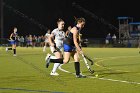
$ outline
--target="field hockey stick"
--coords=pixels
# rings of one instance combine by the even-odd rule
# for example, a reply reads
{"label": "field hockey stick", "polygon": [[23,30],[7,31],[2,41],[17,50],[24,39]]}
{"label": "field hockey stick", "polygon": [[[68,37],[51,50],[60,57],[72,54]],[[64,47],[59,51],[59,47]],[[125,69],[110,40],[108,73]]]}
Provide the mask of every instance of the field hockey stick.
{"label": "field hockey stick", "polygon": [[94,63],[94,61],[88,57],[88,56],[83,54],[84,57],[91,62],[91,65],[95,64]]}
{"label": "field hockey stick", "polygon": [[91,69],[84,55],[85,54],[81,54],[83,58],[85,64],[91,74],[95,73],[94,72],[94,70],[91,70]]}

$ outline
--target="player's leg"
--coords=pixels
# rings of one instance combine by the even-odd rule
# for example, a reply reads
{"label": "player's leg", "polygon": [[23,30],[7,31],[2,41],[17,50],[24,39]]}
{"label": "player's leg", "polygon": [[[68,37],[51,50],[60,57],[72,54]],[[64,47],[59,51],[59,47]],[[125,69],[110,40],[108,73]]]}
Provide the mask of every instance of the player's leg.
{"label": "player's leg", "polygon": [[11,46],[10,48],[6,47],[6,51],[11,50],[12,50]]}
{"label": "player's leg", "polygon": [[84,78],[87,77],[81,74],[79,73],[81,73],[80,70],[80,62],[79,53],[78,52],[74,52],[72,56],[73,57],[75,62],[74,63],[76,73],[76,77],[79,78]]}
{"label": "player's leg", "polygon": [[[55,76],[59,75],[56,71],[57,69],[60,65],[60,63],[54,63],[53,69],[52,70],[50,74],[51,75],[57,75]],[[56,58],[62,58],[62,56],[61,52],[56,52],[54,53]]]}
{"label": "player's leg", "polygon": [[[6,47],[6,51],[11,50],[12,50],[12,47],[8,48],[9,47]],[[9,41],[11,46],[12,44],[13,46],[13,41]]]}
{"label": "player's leg", "polygon": [[16,43],[12,45],[13,50],[14,54],[13,56],[16,56]]}
{"label": "player's leg", "polygon": [[[59,59],[60,58],[62,58],[61,48],[58,49],[60,50],[56,50],[54,47],[50,47],[51,51],[55,56],[55,57]],[[57,69],[60,65],[60,63],[54,63],[53,69],[52,70],[50,74],[51,75],[57,75],[55,76],[59,75],[56,71]]]}
{"label": "player's leg", "polygon": [[47,51],[46,50],[46,47],[47,43],[46,40],[43,48],[43,52]]}
{"label": "player's leg", "polygon": [[69,62],[71,56],[71,52],[64,52],[63,57],[64,55],[63,63],[65,64]]}
{"label": "player's leg", "polygon": [[64,61],[62,58],[54,59],[50,59],[50,54],[48,54],[47,58],[48,62],[47,60],[47,64],[48,66],[50,62],[54,63],[58,63],[63,64],[68,63],[71,55],[71,52],[69,51],[72,51],[72,47],[68,47],[70,46],[64,44],[64,52],[63,57],[64,55]]}
{"label": "player's leg", "polygon": [[51,63],[56,63],[65,64],[69,62],[70,57],[71,53],[69,52],[64,52],[63,57],[64,55],[64,58],[60,58],[54,59],[56,58],[51,58],[51,54],[48,54],[46,58],[47,64],[48,65]]}

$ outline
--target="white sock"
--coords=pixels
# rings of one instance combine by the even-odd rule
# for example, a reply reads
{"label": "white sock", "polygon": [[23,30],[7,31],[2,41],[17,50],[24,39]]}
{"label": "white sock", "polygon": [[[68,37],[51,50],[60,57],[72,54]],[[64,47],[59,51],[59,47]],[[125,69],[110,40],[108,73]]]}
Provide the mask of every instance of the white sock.
{"label": "white sock", "polygon": [[60,65],[60,63],[54,63],[53,69],[52,72],[55,73],[57,69]]}
{"label": "white sock", "polygon": [[46,46],[44,46],[43,49],[44,52],[46,50]]}
{"label": "white sock", "polygon": [[[54,63],[54,65],[52,71],[54,73],[55,73],[57,69],[60,65],[60,63]],[[54,56],[51,56],[50,59],[58,59]]]}

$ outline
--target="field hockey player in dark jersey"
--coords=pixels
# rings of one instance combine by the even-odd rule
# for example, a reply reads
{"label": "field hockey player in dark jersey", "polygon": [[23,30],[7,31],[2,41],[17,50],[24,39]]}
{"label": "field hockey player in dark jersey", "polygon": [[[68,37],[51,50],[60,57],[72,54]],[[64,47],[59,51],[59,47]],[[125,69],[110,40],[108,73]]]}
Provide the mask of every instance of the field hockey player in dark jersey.
{"label": "field hockey player in dark jersey", "polygon": [[17,32],[17,27],[15,27],[11,30],[13,31],[10,36],[10,40],[9,41],[12,46],[12,48],[6,48],[6,51],[14,49],[13,50],[14,55],[12,56],[16,56],[16,43],[18,35]]}

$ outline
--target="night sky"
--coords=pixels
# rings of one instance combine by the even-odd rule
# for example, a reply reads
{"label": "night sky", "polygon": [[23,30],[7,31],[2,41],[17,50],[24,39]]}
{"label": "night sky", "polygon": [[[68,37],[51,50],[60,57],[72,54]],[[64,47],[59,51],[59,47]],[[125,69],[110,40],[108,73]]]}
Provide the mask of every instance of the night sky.
{"label": "night sky", "polygon": [[[135,22],[136,21],[140,21],[140,17],[139,6],[138,0],[129,1],[127,0],[79,0],[4,0],[4,2],[8,5],[9,5],[23,13],[29,17],[34,19],[38,22],[43,25],[47,28],[50,28],[51,30],[55,29],[57,25],[56,24],[57,19],[60,18],[64,19],[65,23],[66,23],[65,27],[65,31],[69,25],[73,26],[75,21],[74,16],[77,17],[84,17],[86,20],[86,25],[82,32],[84,38],[105,38],[108,33],[114,34],[118,35],[118,32],[115,30],[93,18],[87,14],[72,6],[73,1],[74,2],[84,8],[88,10],[100,18],[102,18],[107,22],[113,25],[118,28],[118,22],[117,17],[120,16],[126,16],[133,17]],[[26,18],[24,18],[15,13],[11,10],[6,7],[4,7],[4,37],[6,38],[11,34],[10,30],[13,26],[17,26],[19,35],[23,35],[24,36],[29,34],[36,35],[44,35],[46,32],[46,30],[40,29],[39,26],[30,21]]]}

